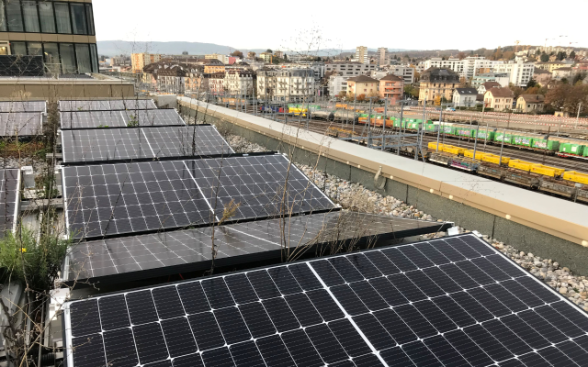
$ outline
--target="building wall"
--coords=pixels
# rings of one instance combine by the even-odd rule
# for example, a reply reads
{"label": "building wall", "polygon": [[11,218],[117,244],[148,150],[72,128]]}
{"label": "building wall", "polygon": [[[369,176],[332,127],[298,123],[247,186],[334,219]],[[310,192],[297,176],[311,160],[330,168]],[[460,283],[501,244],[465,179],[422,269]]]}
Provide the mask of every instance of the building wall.
{"label": "building wall", "polygon": [[460,94],[456,91],[454,91],[452,101],[454,105],[454,107],[475,107],[477,103],[476,104],[476,100],[477,94],[467,95],[462,95]]}
{"label": "building wall", "polygon": [[358,62],[366,64],[369,62],[368,53],[368,48],[364,46],[357,46],[356,49],[355,60]]}
{"label": "building wall", "polygon": [[160,54],[138,53],[134,53],[131,55],[132,65],[132,73],[142,73],[145,66],[154,63],[158,62],[162,59]]}
{"label": "building wall", "polygon": [[522,112],[527,113],[538,112],[542,112],[544,107],[544,103],[527,103],[523,97],[522,96],[517,99],[516,109]]}
{"label": "building wall", "polygon": [[325,71],[328,72],[335,71],[339,73],[339,75],[350,77],[361,75],[370,75],[371,72],[377,70],[375,65],[364,64],[355,62],[349,62],[347,63],[329,63],[325,64]]}
{"label": "building wall", "polygon": [[512,105],[513,99],[512,97],[494,97],[491,91],[487,91],[484,95],[484,103],[486,108],[492,108],[497,111],[509,110],[512,109]]}
{"label": "building wall", "polygon": [[357,97],[360,95],[364,95],[366,98],[370,97],[377,92],[379,95],[379,83],[377,82],[370,83],[370,82],[365,83],[348,80],[347,85],[348,83],[348,91]]}
{"label": "building wall", "polygon": [[[54,68],[62,73],[87,73],[99,71],[98,54],[92,4],[91,0],[74,0],[55,2],[39,0],[21,3],[19,7],[0,6],[0,54],[25,55],[40,55],[44,57],[46,64],[58,65]],[[53,8],[60,10],[57,14]],[[14,4],[19,0],[11,0]]]}
{"label": "building wall", "polygon": [[388,100],[391,105],[396,105],[397,101],[401,100],[404,92],[404,81],[392,81],[380,80],[379,85],[379,92],[380,98],[384,98]]}
{"label": "building wall", "polygon": [[134,83],[122,82],[118,79],[108,78],[112,80],[78,79],[69,79],[65,78],[61,79],[47,78],[30,79],[26,78],[14,79],[8,79],[0,80],[0,99],[7,100],[27,100],[50,99],[58,95],[60,99],[114,98],[134,98],[135,94]]}
{"label": "building wall", "polygon": [[338,96],[340,92],[346,92],[347,94],[348,89],[347,80],[351,77],[339,76],[331,76],[329,79],[329,95],[332,96]]}
{"label": "building wall", "polygon": [[432,104],[437,98],[444,98],[448,101],[452,100],[454,88],[457,88],[457,83],[452,82],[448,82],[450,83],[434,81],[435,82],[421,81],[420,86],[419,100],[419,104],[422,104],[426,98],[428,104]]}

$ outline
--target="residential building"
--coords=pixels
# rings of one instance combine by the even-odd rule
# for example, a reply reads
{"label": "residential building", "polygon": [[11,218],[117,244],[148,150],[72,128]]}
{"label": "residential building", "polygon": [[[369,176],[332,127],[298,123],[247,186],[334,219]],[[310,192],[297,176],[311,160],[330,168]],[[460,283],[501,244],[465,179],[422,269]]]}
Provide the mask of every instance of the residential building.
{"label": "residential building", "polygon": [[54,65],[54,69],[64,74],[81,73],[98,73],[99,69],[98,55],[93,14],[92,0],[68,0],[57,2],[42,0],[22,1],[12,0],[8,1],[0,1],[0,55],[19,55],[42,56],[45,64],[51,69],[50,64]]}
{"label": "residential building", "polygon": [[402,100],[404,92],[404,80],[396,75],[388,75],[380,79],[379,84],[379,92],[380,98],[389,100],[390,105],[396,105],[397,101]]}
{"label": "residential building", "polygon": [[494,72],[499,73],[508,73],[510,78],[509,82],[517,86],[524,87],[529,83],[533,76],[535,66],[534,63],[530,63],[521,61],[510,61],[508,62],[495,64],[494,68]]}
{"label": "residential building", "polygon": [[368,48],[364,46],[358,46],[357,48],[356,46],[356,51],[354,61],[365,64],[368,64],[369,62],[368,52]]}
{"label": "residential building", "polygon": [[373,71],[377,69],[376,65],[365,64],[357,62],[333,62],[325,64],[325,72],[336,72],[340,75],[345,76],[349,76],[351,77],[361,75],[369,75]]}
{"label": "residential building", "polygon": [[552,72],[557,69],[564,67],[568,67],[572,65],[563,61],[555,61],[553,62],[546,62],[536,63],[536,68],[542,69],[547,71]]}
{"label": "residential building", "polygon": [[176,93],[184,93],[185,89],[186,70],[179,65],[175,65],[168,68],[159,69],[157,72],[157,77],[158,89],[163,92]]}
{"label": "residential building", "polygon": [[492,81],[490,82],[486,82],[480,85],[477,89],[479,94],[480,94],[484,95],[488,89],[489,90],[495,87],[502,87],[498,82]]}
{"label": "residential building", "polygon": [[453,97],[453,90],[458,86],[460,78],[459,74],[449,69],[432,67],[432,68],[426,70],[421,76],[420,82],[419,105],[423,104],[425,100],[437,103],[444,101],[442,100],[450,101]]}
{"label": "residential building", "polygon": [[231,70],[226,72],[224,82],[224,88],[226,92],[232,95],[243,96],[251,96],[251,97],[255,95],[255,90],[254,85],[255,73],[251,71],[239,70]]}
{"label": "residential building", "polygon": [[487,91],[484,95],[484,104],[486,108],[491,108],[497,111],[511,110],[513,106],[513,92],[509,88],[495,87]]}
{"label": "residential building", "polygon": [[273,56],[279,58],[283,58],[284,56],[284,52],[280,51],[274,51],[274,52]]}
{"label": "residential building", "polygon": [[544,96],[537,94],[521,94],[517,100],[516,109],[517,111],[527,113],[542,112],[544,107]]}
{"label": "residential building", "polygon": [[308,68],[313,70],[316,79],[323,78],[325,75],[325,69],[326,71],[325,63],[320,61],[308,61],[306,62],[302,61],[302,62],[282,64],[280,66],[283,68],[288,68],[301,69]]}
{"label": "residential building", "polygon": [[544,86],[550,81],[552,80],[552,72],[549,71],[545,69],[539,68],[535,68],[534,71],[533,78],[539,85]]}
{"label": "residential building", "polygon": [[488,73],[484,74],[477,75],[472,78],[472,87],[477,89],[483,84],[487,82],[494,82],[498,83],[502,87],[508,87],[510,80],[510,76],[506,73]]}
{"label": "residential building", "polygon": [[437,58],[432,58],[424,62],[424,66],[425,70],[432,68],[439,68],[448,69],[457,73],[461,76],[463,76],[464,67],[464,63],[460,59],[456,58],[449,58],[445,60],[439,57],[435,57]]}
{"label": "residential building", "polygon": [[384,68],[387,72],[389,74],[395,75],[403,79],[405,84],[410,84],[414,83],[415,69],[409,66],[405,65],[389,65]]}
{"label": "residential building", "polygon": [[452,101],[454,107],[476,107],[476,100],[478,92],[475,88],[455,88],[453,95]]}
{"label": "residential building", "polygon": [[356,98],[362,95],[366,98],[373,97],[379,97],[379,81],[370,77],[363,75],[362,75],[348,79],[347,83],[348,85],[348,93],[355,96]]}
{"label": "residential building", "polygon": [[264,100],[290,102],[306,102],[314,100],[315,82],[314,71],[311,69],[274,69],[264,68],[257,71],[257,97]]}
{"label": "residential building", "polygon": [[204,78],[207,80],[203,83],[207,88],[208,92],[214,95],[224,95],[225,90],[224,87],[224,83],[225,73],[213,73],[211,74],[204,74]]}
{"label": "residential building", "polygon": [[264,62],[271,64],[272,62],[273,57],[272,53],[268,52],[264,52],[259,55],[260,58],[264,60]]}
{"label": "residential building", "polygon": [[342,92],[347,93],[348,91],[347,84],[347,80],[351,77],[345,76],[333,75],[329,77],[328,87],[329,95],[335,97],[333,96],[337,96]]}
{"label": "residential building", "polygon": [[163,56],[161,54],[135,53],[131,54],[132,70],[133,73],[142,73],[145,66],[155,63],[159,62]]}
{"label": "residential building", "polygon": [[225,73],[225,66],[220,60],[216,59],[207,59],[203,61],[204,68],[203,72],[207,74]]}
{"label": "residential building", "polygon": [[384,65],[388,62],[386,62],[388,52],[387,48],[383,47],[379,48],[378,48],[377,52],[378,58],[378,65]]}
{"label": "residential building", "polygon": [[215,59],[220,61],[221,63],[225,64],[229,64],[229,57],[226,55],[219,54],[213,53],[215,54],[211,54],[205,55],[205,59],[207,60],[211,60]]}
{"label": "residential building", "polygon": [[553,70],[552,74],[552,78],[555,80],[560,81],[563,79],[569,80],[573,77],[574,73],[572,68],[570,67],[564,67]]}

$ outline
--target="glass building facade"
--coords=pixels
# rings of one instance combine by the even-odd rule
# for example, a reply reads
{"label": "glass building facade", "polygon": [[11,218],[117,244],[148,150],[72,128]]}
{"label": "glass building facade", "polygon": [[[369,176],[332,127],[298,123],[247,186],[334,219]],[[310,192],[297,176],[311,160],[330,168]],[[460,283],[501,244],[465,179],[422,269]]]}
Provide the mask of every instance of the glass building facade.
{"label": "glass building facade", "polygon": [[59,64],[60,72],[65,74],[98,72],[98,60],[92,4],[82,0],[59,1],[37,0],[0,0],[0,54],[25,55],[43,55],[46,64]]}

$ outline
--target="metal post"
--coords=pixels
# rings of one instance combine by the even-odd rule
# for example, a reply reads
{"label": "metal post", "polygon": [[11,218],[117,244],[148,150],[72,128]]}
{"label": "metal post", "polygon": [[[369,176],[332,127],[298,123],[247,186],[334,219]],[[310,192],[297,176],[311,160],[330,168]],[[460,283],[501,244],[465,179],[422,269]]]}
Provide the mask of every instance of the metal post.
{"label": "metal post", "polygon": [[367,142],[369,148],[370,146],[370,149],[372,144],[371,139],[371,122],[372,108],[372,104],[373,100],[371,96],[370,98],[370,104],[368,116],[368,126],[367,124],[368,132],[368,137]]}
{"label": "metal post", "polygon": [[[421,136],[421,129],[419,124],[417,122],[417,138],[415,148],[415,155],[414,159],[417,160],[418,160],[418,154],[420,147],[422,137]],[[426,99],[424,100],[423,109],[423,115],[425,118],[426,114]]]}
{"label": "metal post", "polygon": [[309,103],[307,99],[307,110],[306,115],[307,119],[306,124],[306,128],[307,132],[309,130],[309,126],[310,116]]}
{"label": "metal post", "polygon": [[[402,130],[403,112],[404,100],[403,100],[399,103],[401,104],[400,117],[400,124],[399,133],[402,134]],[[398,156],[400,152],[401,138],[400,140],[401,136],[400,134],[399,137],[396,141],[397,141],[397,154]]]}
{"label": "metal post", "polygon": [[438,128],[437,141],[436,152],[438,152],[439,151],[440,135],[442,120],[442,105],[441,107],[439,121]]}
{"label": "metal post", "polygon": [[388,101],[389,100],[385,99],[385,107],[383,119],[382,139],[381,151],[382,150],[383,152],[385,144],[386,140],[385,133],[386,126],[387,108]]}
{"label": "metal post", "polygon": [[479,130],[479,126],[478,124],[475,136],[474,147],[473,159],[475,160],[476,158],[477,143]]}
{"label": "metal post", "polygon": [[582,102],[580,102],[578,108],[577,117],[575,125],[575,129],[577,129],[579,120],[579,116],[581,108]]}
{"label": "metal post", "polygon": [[357,100],[356,99],[356,95],[354,95],[354,105],[352,117],[353,121],[352,135],[352,139],[355,134],[355,118],[356,104]]}
{"label": "metal post", "polygon": [[499,166],[502,165],[502,160],[504,144],[504,139],[506,134],[505,130],[502,137],[502,138],[500,154],[499,161]]}

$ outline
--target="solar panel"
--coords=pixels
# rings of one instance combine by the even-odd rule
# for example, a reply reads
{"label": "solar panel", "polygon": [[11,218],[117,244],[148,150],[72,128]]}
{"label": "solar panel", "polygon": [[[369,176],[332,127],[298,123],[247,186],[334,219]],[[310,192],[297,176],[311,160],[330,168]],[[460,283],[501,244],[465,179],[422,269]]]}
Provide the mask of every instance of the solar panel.
{"label": "solar panel", "polygon": [[157,110],[146,110],[124,111],[122,112],[124,121],[127,126],[163,126],[186,125],[175,109],[159,109]]}
{"label": "solar panel", "polygon": [[127,126],[125,122],[121,111],[94,111],[90,112],[60,112],[60,119],[61,129],[77,129],[100,128],[123,127]]}
{"label": "solar panel", "polygon": [[99,129],[62,130],[63,163],[73,163],[142,159],[173,157],[204,156],[223,155],[235,153],[214,127],[207,125],[195,125],[191,126],[165,127],[150,127],[133,129],[123,128]]}
{"label": "solar panel", "polygon": [[137,99],[129,99],[127,100],[87,100],[83,101],[79,100],[63,100],[59,101],[59,109],[61,112],[96,111],[127,110],[139,110],[158,109],[152,99],[145,100]]}
{"label": "solar panel", "polygon": [[20,182],[20,170],[16,169],[2,169],[0,172],[0,234],[4,234],[7,230],[12,231],[16,230],[16,223],[17,225],[20,198],[19,194]]}
{"label": "solar panel", "polygon": [[[441,231],[449,227],[447,223],[430,222],[370,214],[337,211],[333,212],[263,220],[215,227],[214,240],[219,252],[214,266],[232,266],[267,259],[280,259],[283,254],[294,260],[310,253],[328,253],[334,248],[357,248],[368,245],[383,244],[388,240]],[[206,227],[137,236],[83,242],[73,246],[66,258],[63,272],[64,282],[85,281],[105,283],[123,281],[209,269],[211,263],[212,227]]]}
{"label": "solar panel", "polygon": [[207,224],[219,221],[232,221],[244,219],[266,218],[285,213],[303,213],[337,208],[334,204],[301,172],[282,155],[267,155],[245,156],[222,158],[126,163],[64,167],[63,172],[64,201],[66,205],[66,221],[70,235],[78,238],[83,237],[87,238]]}
{"label": "solar panel", "polygon": [[35,136],[43,134],[43,115],[39,112],[15,112],[13,113],[0,113],[0,136]]}
{"label": "solar panel", "polygon": [[164,362],[169,366],[217,366],[221,365],[300,366],[496,366],[585,366],[588,362],[588,317],[583,311],[473,234],[458,236],[271,267],[107,295],[66,303],[64,312],[67,365],[73,367],[108,365],[141,365]]}
{"label": "solar panel", "polygon": [[6,102],[0,102],[0,113],[23,112],[41,112],[46,113],[46,101],[8,101]]}
{"label": "solar panel", "polygon": [[71,112],[60,112],[61,129],[67,129],[109,128],[124,127],[155,126],[183,126],[186,124],[174,109],[164,109],[160,110],[146,110],[124,111],[93,111]]}

